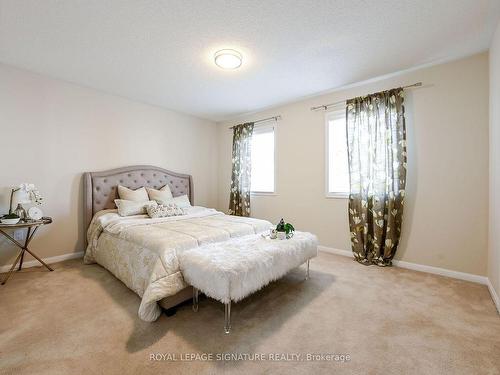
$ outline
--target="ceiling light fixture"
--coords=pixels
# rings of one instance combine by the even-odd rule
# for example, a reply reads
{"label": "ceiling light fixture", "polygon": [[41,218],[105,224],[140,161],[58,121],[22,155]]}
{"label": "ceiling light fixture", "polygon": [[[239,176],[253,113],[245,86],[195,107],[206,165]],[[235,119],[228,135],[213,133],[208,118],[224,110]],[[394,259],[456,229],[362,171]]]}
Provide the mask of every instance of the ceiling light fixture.
{"label": "ceiling light fixture", "polygon": [[242,55],[238,51],[230,49],[224,49],[216,52],[214,56],[214,61],[217,66],[223,69],[229,70],[233,70],[239,68],[242,64]]}

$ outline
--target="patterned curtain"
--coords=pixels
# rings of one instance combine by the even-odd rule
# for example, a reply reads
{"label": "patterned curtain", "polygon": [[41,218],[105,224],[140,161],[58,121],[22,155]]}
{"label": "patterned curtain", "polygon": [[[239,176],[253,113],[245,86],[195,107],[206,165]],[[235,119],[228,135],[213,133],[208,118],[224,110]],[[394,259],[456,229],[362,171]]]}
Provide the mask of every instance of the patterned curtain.
{"label": "patterned curtain", "polygon": [[251,141],[254,127],[254,123],[247,123],[238,125],[233,128],[232,164],[232,172],[229,211],[230,215],[245,216],[250,216],[250,200],[251,166]]}
{"label": "patterned curtain", "polygon": [[352,248],[356,261],[365,264],[375,264],[381,266],[390,266],[400,240],[405,191],[407,161],[405,119],[404,114],[404,90],[399,88],[349,100],[346,109],[348,153],[350,179],[349,220]]}

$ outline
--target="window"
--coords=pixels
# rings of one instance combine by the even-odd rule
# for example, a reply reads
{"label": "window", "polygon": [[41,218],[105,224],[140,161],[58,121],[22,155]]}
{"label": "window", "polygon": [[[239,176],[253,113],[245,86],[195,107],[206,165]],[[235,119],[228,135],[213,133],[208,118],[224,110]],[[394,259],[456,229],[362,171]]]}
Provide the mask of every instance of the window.
{"label": "window", "polygon": [[347,197],[349,193],[349,180],[348,161],[347,146],[346,125],[345,110],[338,110],[326,114],[326,139],[327,143],[326,147],[327,180],[326,195],[332,197]]}
{"label": "window", "polygon": [[254,129],[251,144],[251,164],[251,193],[275,193],[275,133],[274,124],[272,125],[268,125],[256,126]]}

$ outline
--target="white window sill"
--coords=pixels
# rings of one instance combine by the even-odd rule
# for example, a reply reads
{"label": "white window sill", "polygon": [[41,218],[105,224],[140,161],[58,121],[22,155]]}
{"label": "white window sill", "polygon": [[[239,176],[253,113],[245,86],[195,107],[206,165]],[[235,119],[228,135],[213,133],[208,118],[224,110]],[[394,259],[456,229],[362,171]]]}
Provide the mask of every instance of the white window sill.
{"label": "white window sill", "polygon": [[251,192],[250,195],[253,196],[276,196],[279,195],[275,192]]}
{"label": "white window sill", "polygon": [[349,197],[349,193],[327,193],[325,197],[328,199],[348,199]]}

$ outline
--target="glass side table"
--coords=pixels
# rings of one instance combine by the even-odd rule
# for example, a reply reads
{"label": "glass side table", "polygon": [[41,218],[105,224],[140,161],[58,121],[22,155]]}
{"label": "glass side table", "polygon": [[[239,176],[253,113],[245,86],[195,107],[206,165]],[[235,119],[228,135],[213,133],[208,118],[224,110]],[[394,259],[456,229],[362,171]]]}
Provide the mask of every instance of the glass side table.
{"label": "glass side table", "polygon": [[[37,260],[50,271],[54,270],[27,247],[40,227],[52,223],[52,219],[49,217],[43,217],[41,220],[22,222],[15,224],[4,224],[0,223],[0,235],[2,235],[14,244],[21,249],[11,268],[4,279],[0,282],[3,286],[12,275],[17,264],[19,262],[18,272],[22,267],[25,252],[27,252],[33,256]],[[17,230],[18,229],[27,228],[24,244],[18,241],[11,235],[6,232],[6,230],[11,229]]]}

